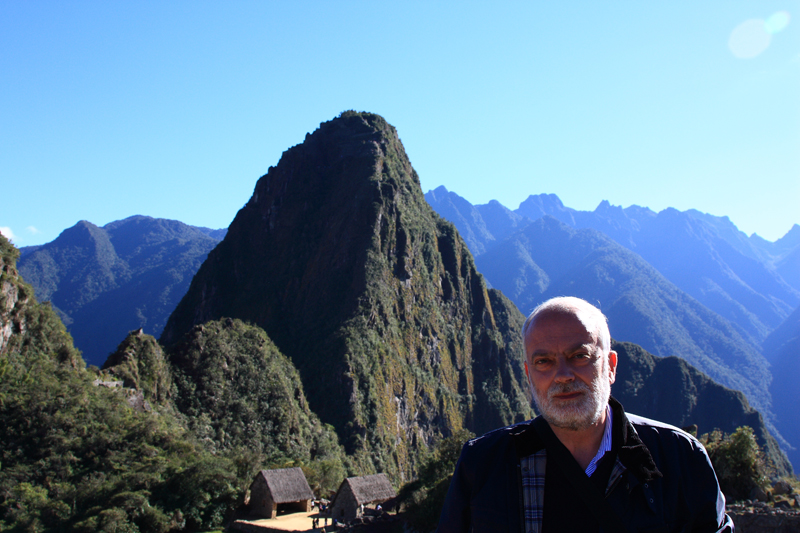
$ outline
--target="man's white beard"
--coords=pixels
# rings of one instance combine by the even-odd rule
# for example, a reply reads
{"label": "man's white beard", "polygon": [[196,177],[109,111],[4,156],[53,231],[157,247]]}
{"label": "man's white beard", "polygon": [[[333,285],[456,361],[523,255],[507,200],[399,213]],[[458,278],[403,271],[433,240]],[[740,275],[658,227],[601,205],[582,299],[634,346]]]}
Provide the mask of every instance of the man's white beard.
{"label": "man's white beard", "polygon": [[[552,426],[576,431],[586,429],[597,423],[605,409],[610,396],[611,384],[607,376],[607,362],[604,362],[600,377],[594,381],[592,386],[576,379],[569,383],[553,383],[549,389],[542,395],[534,385],[533,390],[533,398],[538,411],[548,422]],[[560,401],[556,404],[553,400],[553,395],[569,393],[581,390],[584,394],[571,401]]]}

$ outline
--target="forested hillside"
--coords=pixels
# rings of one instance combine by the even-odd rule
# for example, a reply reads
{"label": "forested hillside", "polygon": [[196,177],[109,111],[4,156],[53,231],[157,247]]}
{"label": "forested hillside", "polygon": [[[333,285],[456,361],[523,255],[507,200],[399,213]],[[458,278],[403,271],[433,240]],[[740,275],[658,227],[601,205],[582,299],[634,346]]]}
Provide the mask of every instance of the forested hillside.
{"label": "forested hillside", "polygon": [[[274,372],[242,374],[244,380],[256,380],[254,390],[229,389],[227,409],[223,414],[207,405],[213,383],[219,368],[188,370],[174,374],[155,338],[133,331],[110,358],[106,372],[88,371],[63,324],[49,305],[37,303],[33,290],[18,274],[16,262],[19,252],[0,235],[0,427],[0,529],[18,531],[196,531],[221,526],[241,503],[244,492],[258,469],[271,466],[302,465],[318,492],[328,494],[344,474],[343,455],[332,430],[323,426],[308,408],[295,372],[284,356],[276,352],[264,333],[237,323],[209,324],[206,330],[225,329],[229,330],[197,353],[198,335],[187,337],[179,356],[200,362],[229,360],[236,371],[278,364]],[[255,419],[237,409],[255,398],[258,415]],[[298,432],[298,440],[280,443],[279,432],[286,429]],[[215,425],[215,431],[195,431],[205,421]],[[279,426],[289,415],[293,427]],[[236,363],[237,357],[245,360],[246,369]],[[194,405],[183,405],[190,395]],[[268,400],[274,408],[261,409]],[[244,428],[239,435],[230,428]]]}

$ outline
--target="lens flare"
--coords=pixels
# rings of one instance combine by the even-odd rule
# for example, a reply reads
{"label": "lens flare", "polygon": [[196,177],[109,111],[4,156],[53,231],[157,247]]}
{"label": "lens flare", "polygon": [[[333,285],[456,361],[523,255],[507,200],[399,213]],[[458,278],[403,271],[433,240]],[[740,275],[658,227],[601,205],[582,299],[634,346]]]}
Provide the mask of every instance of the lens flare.
{"label": "lens flare", "polygon": [[772,34],[767,31],[765,21],[760,19],[750,19],[737,26],[731,33],[728,43],[729,48],[735,57],[743,59],[749,59],[757,56],[767,49],[771,41]]}
{"label": "lens flare", "polygon": [[783,30],[788,26],[790,19],[789,13],[785,11],[779,11],[770,16],[765,22],[765,30],[771,34],[775,34]]}

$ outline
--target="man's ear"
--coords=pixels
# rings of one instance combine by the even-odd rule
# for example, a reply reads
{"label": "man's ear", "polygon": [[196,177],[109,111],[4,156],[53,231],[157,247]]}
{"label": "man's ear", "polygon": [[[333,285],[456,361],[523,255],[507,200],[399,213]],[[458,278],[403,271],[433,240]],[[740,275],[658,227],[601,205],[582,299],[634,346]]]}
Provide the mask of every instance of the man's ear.
{"label": "man's ear", "polygon": [[529,383],[530,381],[530,376],[528,366],[528,364],[526,360],[524,363],[525,374],[528,379]]}
{"label": "man's ear", "polygon": [[618,357],[616,352],[612,350],[608,354],[608,358],[609,376],[610,382],[612,385],[615,381],[617,365],[618,361]]}

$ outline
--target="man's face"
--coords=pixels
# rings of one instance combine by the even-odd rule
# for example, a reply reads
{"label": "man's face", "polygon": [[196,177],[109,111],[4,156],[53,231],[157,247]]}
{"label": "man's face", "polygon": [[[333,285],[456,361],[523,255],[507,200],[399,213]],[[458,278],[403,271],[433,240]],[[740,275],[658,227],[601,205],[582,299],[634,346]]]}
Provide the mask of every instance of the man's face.
{"label": "man's face", "polygon": [[573,313],[551,311],[539,315],[525,339],[526,361],[526,373],[530,382],[537,409],[552,426],[574,430],[586,429],[602,420],[615,376],[617,357],[615,352],[610,351],[607,358],[603,353],[593,324],[585,324]]}

